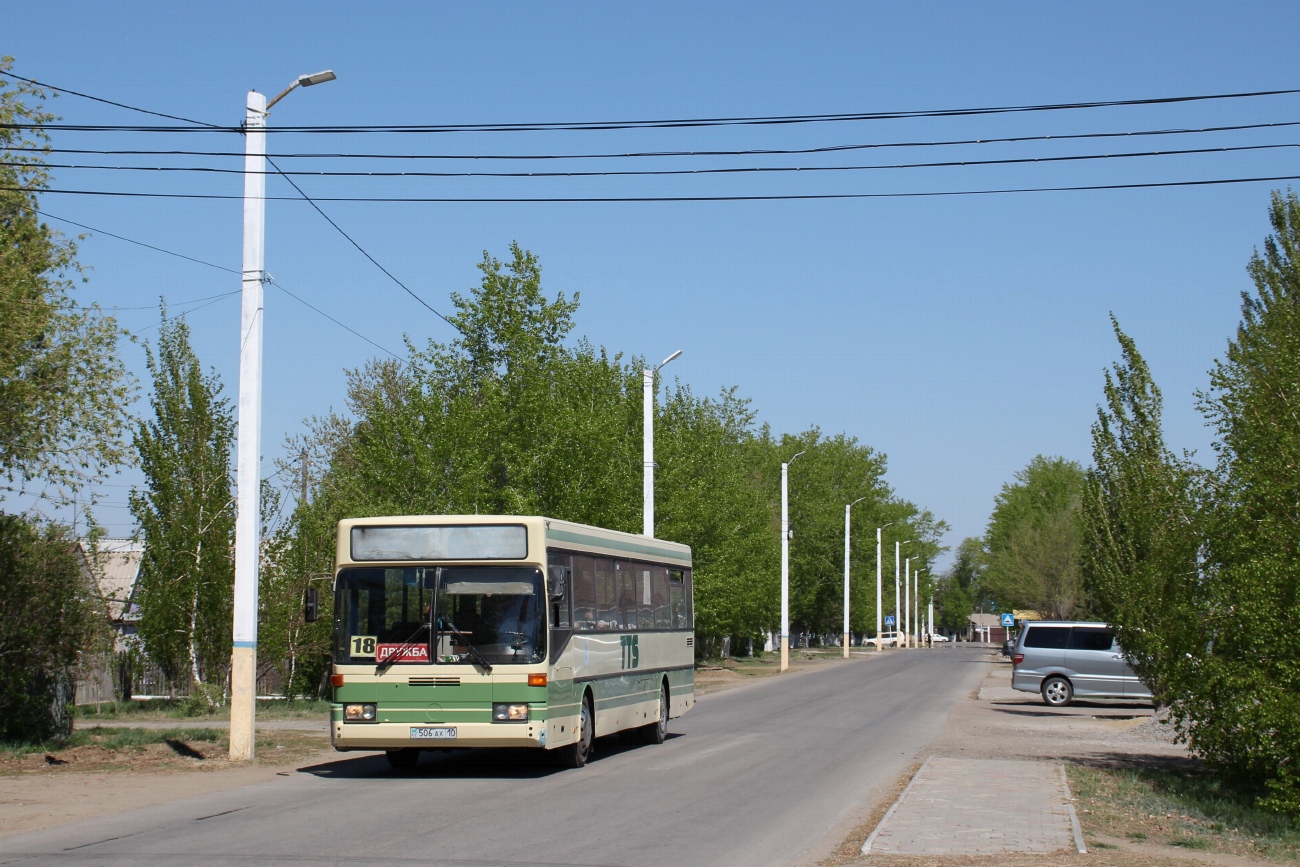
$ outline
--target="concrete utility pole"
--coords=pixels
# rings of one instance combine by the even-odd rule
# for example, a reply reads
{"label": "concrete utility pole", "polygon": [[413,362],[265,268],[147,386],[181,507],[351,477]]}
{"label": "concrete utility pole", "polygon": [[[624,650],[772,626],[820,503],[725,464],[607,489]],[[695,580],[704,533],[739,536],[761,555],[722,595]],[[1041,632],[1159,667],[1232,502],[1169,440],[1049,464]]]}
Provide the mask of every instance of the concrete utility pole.
{"label": "concrete utility pole", "polygon": [[654,453],[654,430],[655,374],[663,367],[681,355],[683,350],[677,350],[656,367],[643,369],[643,536],[654,538],[654,472],[655,468]]}
{"label": "concrete utility pole", "polygon": [[335,79],[331,70],[300,77],[268,103],[264,95],[253,90],[247,94],[245,123],[246,151],[244,187],[242,288],[238,409],[236,522],[231,683],[230,759],[237,762],[254,758],[258,584],[260,545],[260,460],[263,306],[265,215],[265,128],[268,109],[294,89]]}
{"label": "concrete utility pole", "polygon": [[908,544],[913,540],[908,540],[904,542],[895,541],[895,589],[894,612],[894,621],[896,641],[896,645],[900,643],[898,639],[901,633],[902,620],[901,619],[902,612],[900,604],[901,600],[900,573],[900,553],[902,545]]}
{"label": "concrete utility pole", "polygon": [[883,624],[882,593],[882,527],[877,527],[876,532],[876,646],[879,653],[883,648],[882,634]]}
{"label": "concrete utility pole", "polygon": [[789,462],[782,463],[781,468],[781,636],[781,673],[789,669],[789,566],[788,562],[790,533],[788,510],[788,466],[806,452],[801,451],[793,456]]}
{"label": "concrete utility pole", "polygon": [[914,574],[913,583],[913,608],[914,614],[913,625],[915,632],[916,646],[919,647],[923,646],[923,625],[920,616],[919,593],[919,575],[926,570],[918,569]]}
{"label": "concrete utility pole", "polygon": [[903,625],[902,630],[904,647],[911,648],[911,630],[910,626],[911,604],[911,596],[910,596],[911,584],[910,560],[914,559],[910,557],[905,559],[904,586],[904,596]]}
{"label": "concrete utility pole", "polygon": [[843,658],[849,658],[850,632],[850,514],[852,506],[866,498],[862,497],[846,505],[845,514],[844,578],[843,638]]}

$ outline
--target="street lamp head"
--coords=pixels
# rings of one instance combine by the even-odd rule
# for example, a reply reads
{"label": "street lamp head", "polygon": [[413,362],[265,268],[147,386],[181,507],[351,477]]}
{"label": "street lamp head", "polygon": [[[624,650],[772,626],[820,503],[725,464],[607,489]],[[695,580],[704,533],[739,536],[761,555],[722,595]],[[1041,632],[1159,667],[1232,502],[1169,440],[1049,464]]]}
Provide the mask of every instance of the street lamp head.
{"label": "street lamp head", "polygon": [[325,70],[320,72],[312,74],[299,76],[298,81],[298,85],[306,87],[318,84],[334,80],[338,77],[331,70]]}
{"label": "street lamp head", "polygon": [[848,509],[860,502],[868,498],[864,496],[859,498],[848,505]]}
{"label": "street lamp head", "polygon": [[786,464],[791,464],[799,457],[807,453],[805,451],[800,451],[793,456]]}
{"label": "street lamp head", "polygon": [[671,355],[662,361],[655,369],[656,371],[682,355],[682,350],[679,349],[671,354]]}

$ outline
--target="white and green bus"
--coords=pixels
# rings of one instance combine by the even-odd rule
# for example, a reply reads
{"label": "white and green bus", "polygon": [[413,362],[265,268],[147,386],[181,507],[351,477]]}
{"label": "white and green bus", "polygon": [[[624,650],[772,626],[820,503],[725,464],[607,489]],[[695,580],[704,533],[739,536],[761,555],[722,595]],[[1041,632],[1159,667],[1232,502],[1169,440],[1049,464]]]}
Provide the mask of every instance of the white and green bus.
{"label": "white and green bus", "polygon": [[691,550],[681,544],[541,517],[439,515],[345,519],[338,524],[334,595],[331,737],[336,750],[383,750],[396,770],[415,766],[421,750],[475,747],[524,747],[553,750],[564,765],[581,768],[590,756],[595,736],[634,731],[652,744],[664,741],[669,720],[694,706]]}

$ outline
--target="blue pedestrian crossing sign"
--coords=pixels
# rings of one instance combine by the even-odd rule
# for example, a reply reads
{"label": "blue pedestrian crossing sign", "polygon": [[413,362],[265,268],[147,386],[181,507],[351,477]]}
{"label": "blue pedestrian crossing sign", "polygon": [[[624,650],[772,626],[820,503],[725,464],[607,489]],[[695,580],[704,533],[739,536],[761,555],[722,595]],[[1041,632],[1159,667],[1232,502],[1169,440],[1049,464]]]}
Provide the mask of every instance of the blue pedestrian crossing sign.
{"label": "blue pedestrian crossing sign", "polygon": [[884,626],[893,626],[895,622],[895,619],[893,615],[886,615],[884,618]]}
{"label": "blue pedestrian crossing sign", "polygon": [[1001,613],[1001,626],[1008,627],[1014,626],[1014,615],[1011,613]]}

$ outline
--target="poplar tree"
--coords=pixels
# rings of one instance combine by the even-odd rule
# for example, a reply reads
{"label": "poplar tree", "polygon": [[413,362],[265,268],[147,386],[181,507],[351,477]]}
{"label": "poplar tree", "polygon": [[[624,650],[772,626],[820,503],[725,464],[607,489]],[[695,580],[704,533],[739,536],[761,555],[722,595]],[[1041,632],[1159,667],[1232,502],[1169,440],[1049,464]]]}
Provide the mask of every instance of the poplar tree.
{"label": "poplar tree", "polygon": [[1204,601],[1198,564],[1201,530],[1194,471],[1166,448],[1162,431],[1162,397],[1134,340],[1111,318],[1122,357],[1105,376],[1104,399],[1092,428],[1094,466],[1088,472],[1083,496],[1084,577],[1098,614],[1113,626],[1133,668],[1161,702],[1177,706],[1196,670],[1191,663],[1206,645]]}
{"label": "poplar tree", "polygon": [[164,311],[156,351],[146,346],[148,368],[154,388],[150,401],[154,418],[139,421],[133,442],[146,480],[143,487],[130,491],[130,510],[138,523],[145,548],[137,584],[141,610],[140,631],[147,653],[174,683],[187,675],[198,682],[217,680],[230,656],[232,619],[234,510],[230,457],[235,428],[229,401],[221,396],[222,386],[215,372],[204,374],[190,344],[189,329],[183,318],[170,320]]}
{"label": "poplar tree", "polygon": [[1300,600],[1300,241],[1300,200],[1290,191],[1273,193],[1269,216],[1273,231],[1248,265],[1255,292],[1243,293],[1241,323],[1223,358],[1211,370],[1211,392],[1202,396],[1202,410],[1217,432],[1218,459],[1209,517],[1205,593],[1213,642],[1198,668],[1196,687],[1189,700],[1191,743],[1211,761],[1251,782],[1267,785],[1266,806],[1300,814]]}

